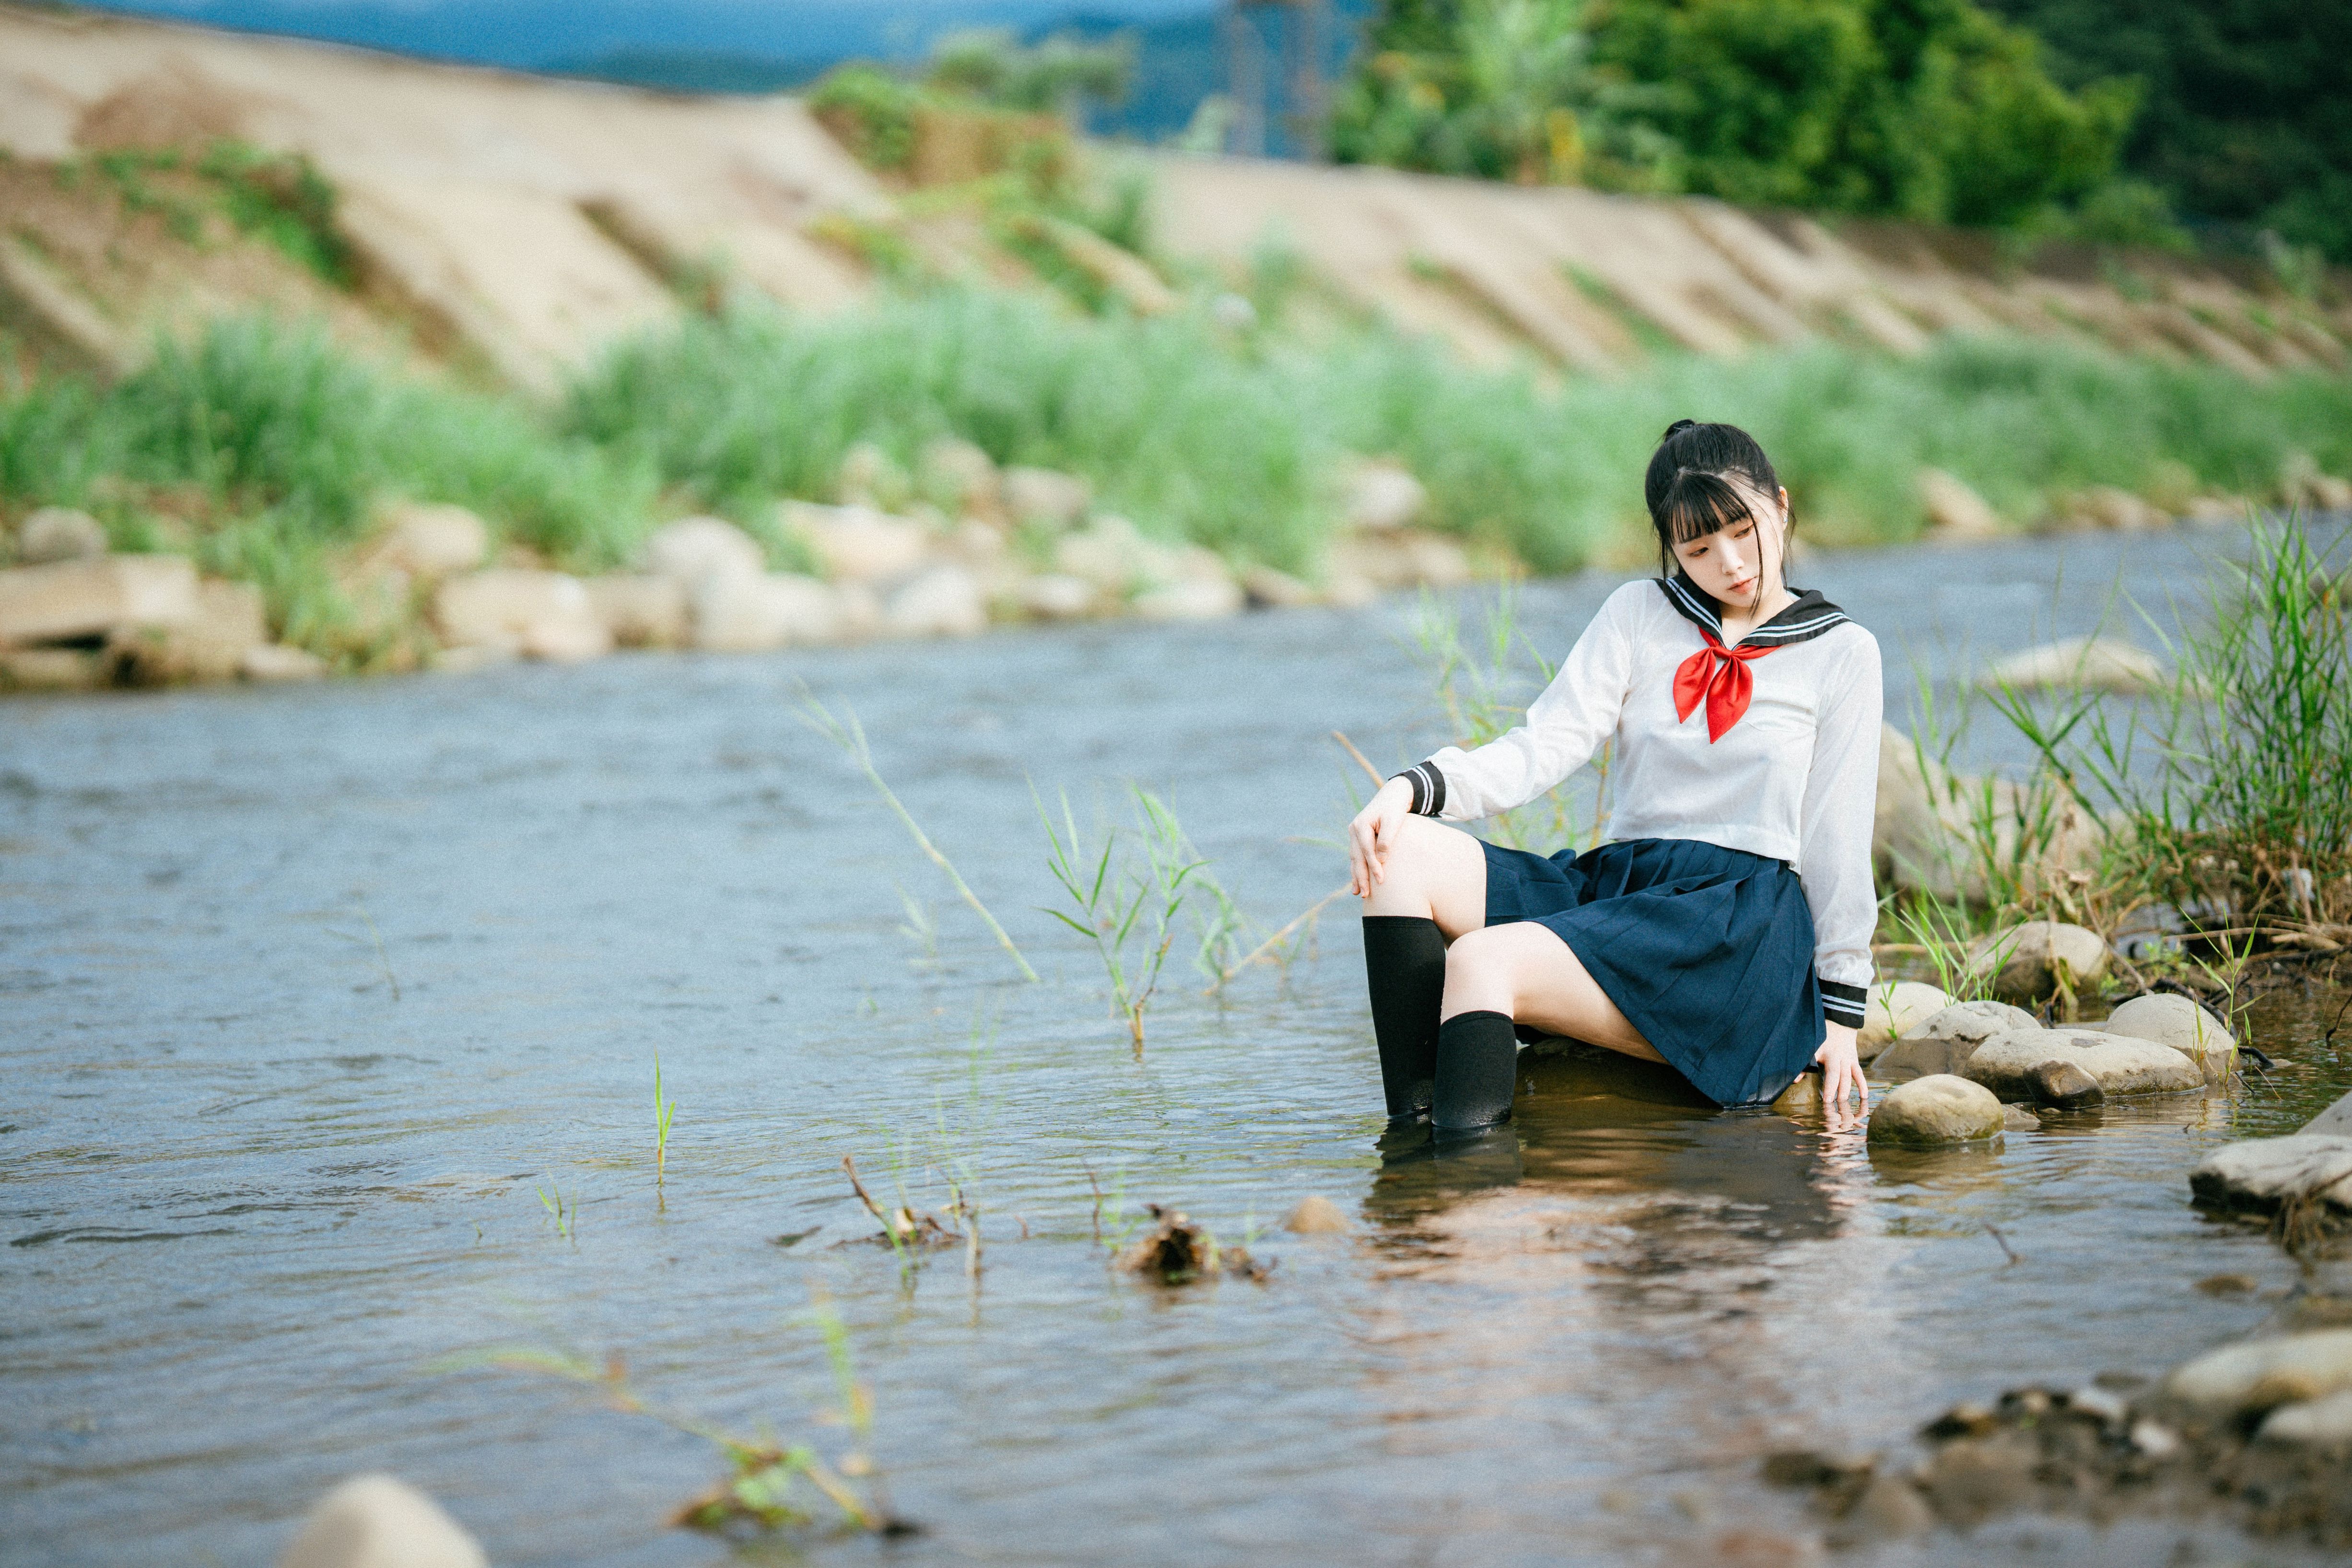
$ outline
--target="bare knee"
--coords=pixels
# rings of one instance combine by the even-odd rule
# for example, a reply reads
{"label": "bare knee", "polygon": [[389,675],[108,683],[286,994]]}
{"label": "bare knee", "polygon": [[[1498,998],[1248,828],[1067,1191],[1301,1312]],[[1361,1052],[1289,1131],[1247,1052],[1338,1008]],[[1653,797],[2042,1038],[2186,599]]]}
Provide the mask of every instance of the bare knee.
{"label": "bare knee", "polygon": [[1364,913],[1378,916],[1413,916],[1435,920],[1449,938],[1457,938],[1484,925],[1486,889],[1485,851],[1479,841],[1461,830],[1419,817],[1408,817],[1385,857],[1382,878],[1364,901]]}

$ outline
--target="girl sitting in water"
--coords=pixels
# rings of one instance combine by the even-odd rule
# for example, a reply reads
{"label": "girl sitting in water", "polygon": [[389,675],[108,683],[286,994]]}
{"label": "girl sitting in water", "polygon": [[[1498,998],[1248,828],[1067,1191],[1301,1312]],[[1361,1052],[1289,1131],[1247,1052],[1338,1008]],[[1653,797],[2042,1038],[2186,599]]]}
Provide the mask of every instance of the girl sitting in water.
{"label": "girl sitting in water", "polygon": [[[1648,466],[1644,494],[1660,544],[1661,577],[1625,584],[1609,597],[1517,729],[1471,752],[1450,746],[1388,782],[1349,825],[1354,892],[1360,896],[1371,1009],[1390,1117],[1429,1117],[1440,1131],[1471,1131],[1509,1117],[1520,1024],[1671,1066],[1719,1105],[1769,1101],[1817,1062],[1834,1121],[1867,1089],[1857,1059],[1876,908],[1870,859],[1883,691],[1876,641],[1818,593],[1785,585],[1790,501],[1762,448],[1738,427],[1682,420],[1670,427]],[[1515,807],[1551,790],[1614,738],[1609,842],[1580,856],[1503,849],[1431,818],[1465,823]]]}

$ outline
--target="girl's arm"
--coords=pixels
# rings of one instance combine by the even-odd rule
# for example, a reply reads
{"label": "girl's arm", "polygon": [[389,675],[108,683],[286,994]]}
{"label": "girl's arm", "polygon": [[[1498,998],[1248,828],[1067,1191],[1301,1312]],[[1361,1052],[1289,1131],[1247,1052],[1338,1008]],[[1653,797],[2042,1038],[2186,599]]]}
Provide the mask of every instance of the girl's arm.
{"label": "girl's arm", "polygon": [[1528,709],[1526,722],[1494,741],[1470,751],[1448,746],[1398,777],[1411,784],[1412,813],[1454,821],[1475,820],[1511,809],[1549,791],[1587,762],[1615,730],[1629,690],[1642,612],[1659,598],[1654,583],[1640,581],[1619,587],[1579,637],[1555,678]]}
{"label": "girl's arm", "polygon": [[1851,638],[1854,648],[1822,696],[1812,757],[1801,808],[1799,871],[1816,931],[1815,967],[1830,1031],[1819,1058],[1824,1064],[1824,1095],[1831,1106],[1842,1105],[1850,1090],[1868,1100],[1855,1053],[1854,1037],[1863,1023],[1872,969],[1870,943],[1878,913],[1871,856],[1883,704],[1881,661],[1875,640],[1864,632]]}

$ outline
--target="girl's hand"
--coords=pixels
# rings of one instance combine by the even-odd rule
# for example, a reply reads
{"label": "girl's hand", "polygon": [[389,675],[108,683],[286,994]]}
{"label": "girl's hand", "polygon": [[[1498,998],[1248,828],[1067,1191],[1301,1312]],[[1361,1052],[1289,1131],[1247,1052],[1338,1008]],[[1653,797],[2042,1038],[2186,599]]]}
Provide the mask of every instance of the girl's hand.
{"label": "girl's hand", "polygon": [[1823,1068],[1822,1092],[1824,1106],[1834,1130],[1857,1125],[1860,1119],[1846,1110],[1849,1095],[1858,1099],[1865,1114],[1869,1101],[1869,1090],[1858,1059],[1856,1030],[1832,1021],[1826,1024],[1827,1037],[1814,1057]]}
{"label": "girl's hand", "polygon": [[1385,879],[1385,858],[1395,844],[1413,800],[1411,783],[1401,778],[1389,780],[1349,824],[1349,836],[1351,864],[1351,890],[1357,897],[1369,898],[1376,886]]}

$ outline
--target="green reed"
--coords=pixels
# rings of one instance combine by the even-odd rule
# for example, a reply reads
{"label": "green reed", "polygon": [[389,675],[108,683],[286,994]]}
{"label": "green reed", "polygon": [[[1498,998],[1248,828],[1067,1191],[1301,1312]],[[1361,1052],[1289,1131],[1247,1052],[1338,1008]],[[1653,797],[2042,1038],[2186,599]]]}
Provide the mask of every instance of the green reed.
{"label": "green reed", "polygon": [[[1190,895],[1192,880],[1205,864],[1192,848],[1173,814],[1159,796],[1139,785],[1129,785],[1138,819],[1132,840],[1140,853],[1122,856],[1120,832],[1115,826],[1105,833],[1098,851],[1090,847],[1077,826],[1066,793],[1061,798],[1063,826],[1059,831],[1041,798],[1033,797],[1050,847],[1047,868],[1070,901],[1067,908],[1040,906],[1044,911],[1089,940],[1109,979],[1114,1006],[1128,1026],[1135,1056],[1140,1060],[1144,1044],[1144,1014],[1158,988],[1160,975],[1176,934],[1176,920]],[[1139,938],[1140,954],[1129,950]]]}
{"label": "green reed", "polygon": [[1013,940],[968,884],[946,855],[939,850],[880,773],[866,734],[855,712],[845,703],[838,719],[803,686],[801,689],[800,718],[805,725],[840,748],[862,773],[874,791],[910,836],[919,852],[947,877],[960,896],[988,928],[1027,981],[1034,983],[1039,978]]}
{"label": "green reed", "polygon": [[656,1137],[657,1190],[662,1186],[666,1176],[666,1155],[676,1105],[674,1100],[665,1097],[661,1068],[657,1049],[654,1053],[654,1109]]}

